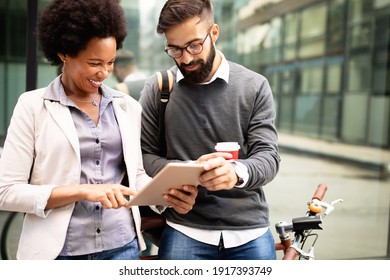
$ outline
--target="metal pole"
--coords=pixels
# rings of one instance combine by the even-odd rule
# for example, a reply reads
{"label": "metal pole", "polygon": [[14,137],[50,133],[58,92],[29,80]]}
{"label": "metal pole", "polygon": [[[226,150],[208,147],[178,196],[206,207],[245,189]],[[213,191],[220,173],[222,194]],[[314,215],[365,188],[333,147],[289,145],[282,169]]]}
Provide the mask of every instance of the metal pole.
{"label": "metal pole", "polygon": [[38,8],[38,0],[29,0],[27,10],[27,36],[26,40],[27,48],[26,46],[27,54],[26,77],[26,91],[32,90],[37,88],[37,42],[36,31]]}

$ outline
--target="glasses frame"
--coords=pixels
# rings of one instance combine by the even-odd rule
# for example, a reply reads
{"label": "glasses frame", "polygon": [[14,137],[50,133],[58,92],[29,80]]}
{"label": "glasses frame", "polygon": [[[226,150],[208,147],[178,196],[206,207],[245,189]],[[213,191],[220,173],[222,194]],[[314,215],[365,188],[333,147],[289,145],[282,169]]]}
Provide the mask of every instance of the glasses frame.
{"label": "glasses frame", "polygon": [[[202,42],[198,43],[195,44],[191,42],[184,47],[177,47],[179,46],[172,47],[168,47],[163,50],[172,58],[177,59],[183,56],[183,51],[186,50],[189,54],[194,55],[199,55],[203,50],[203,45],[210,34],[210,32],[213,26],[211,26],[208,30],[208,31],[205,37]],[[201,47],[199,52],[194,53],[192,52],[188,49],[190,46],[195,46],[193,45],[198,46],[198,45]],[[180,50],[180,55],[178,56],[173,56],[169,54],[169,50],[172,50],[170,49],[175,49]]]}

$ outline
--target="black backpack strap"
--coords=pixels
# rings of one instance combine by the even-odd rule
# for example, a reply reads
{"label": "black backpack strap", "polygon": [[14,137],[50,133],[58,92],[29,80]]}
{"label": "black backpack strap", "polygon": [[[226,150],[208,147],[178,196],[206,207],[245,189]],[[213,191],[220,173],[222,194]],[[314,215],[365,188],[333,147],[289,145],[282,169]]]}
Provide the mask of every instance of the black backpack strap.
{"label": "black backpack strap", "polygon": [[173,86],[173,74],[171,70],[157,72],[157,76],[160,96],[159,109],[159,124],[158,141],[160,153],[160,156],[166,156],[166,149],[165,126],[165,112]]}

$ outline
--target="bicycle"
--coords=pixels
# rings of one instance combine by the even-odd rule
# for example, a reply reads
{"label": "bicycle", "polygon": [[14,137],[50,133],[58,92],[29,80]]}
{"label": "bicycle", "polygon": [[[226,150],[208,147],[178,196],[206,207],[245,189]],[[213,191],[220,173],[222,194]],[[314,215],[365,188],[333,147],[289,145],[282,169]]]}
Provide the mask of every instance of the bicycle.
{"label": "bicycle", "polygon": [[[323,198],[328,188],[326,184],[319,184],[312,198],[308,203],[308,207],[309,209],[304,217],[293,218],[291,222],[282,221],[276,224],[275,228],[281,242],[275,244],[275,249],[278,251],[283,251],[283,256],[282,260],[292,260],[301,259],[312,260],[315,258],[314,253],[314,246],[319,235],[313,232],[313,230],[322,230],[322,224],[323,218],[331,213],[335,209],[334,204],[344,201],[341,199],[337,199],[329,203],[322,201]],[[303,248],[310,237],[314,237],[314,240],[308,251],[304,251]],[[294,233],[294,239],[290,238],[292,233]]]}
{"label": "bicycle", "polygon": [[[282,260],[290,260],[303,259],[312,260],[315,258],[314,253],[314,246],[319,234],[312,233],[315,230],[323,230],[322,226],[323,218],[331,213],[335,209],[334,204],[344,201],[341,198],[329,203],[322,201],[323,198],[328,188],[326,184],[319,184],[312,198],[308,203],[309,209],[304,217],[293,218],[291,222],[282,221],[275,224],[276,231],[281,242],[274,243],[276,251],[283,251],[283,256]],[[165,219],[160,215],[142,216],[141,229],[145,237],[149,238],[158,248],[159,238],[165,225]],[[0,245],[1,249],[1,256],[3,260],[12,258],[8,251],[8,245],[7,238],[12,227],[19,226],[14,224],[18,213],[11,212],[7,219],[1,235]],[[306,253],[303,248],[310,237],[315,237],[313,242],[309,250]],[[152,255],[150,256],[142,256],[141,259],[146,260],[156,260],[159,256]],[[291,237],[294,232],[294,238]]]}
{"label": "bicycle", "polygon": [[3,229],[0,235],[0,255],[2,260],[8,260],[16,258],[16,250],[19,239],[19,235],[15,234],[10,234],[16,232],[20,232],[21,230],[24,214],[25,213],[13,212],[9,212],[9,213],[5,220],[4,224]]}

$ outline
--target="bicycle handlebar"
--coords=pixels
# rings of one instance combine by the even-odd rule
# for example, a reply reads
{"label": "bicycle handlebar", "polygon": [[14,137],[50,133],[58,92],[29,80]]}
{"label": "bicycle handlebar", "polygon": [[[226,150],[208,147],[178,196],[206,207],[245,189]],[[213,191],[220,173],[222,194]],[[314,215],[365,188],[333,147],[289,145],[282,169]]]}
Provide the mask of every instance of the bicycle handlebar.
{"label": "bicycle handlebar", "polygon": [[317,199],[321,201],[325,195],[326,192],[328,187],[326,186],[328,185],[321,183],[323,184],[319,184],[312,198],[312,200]]}
{"label": "bicycle handlebar", "polygon": [[283,260],[294,260],[298,257],[298,253],[293,247],[289,247],[284,253],[284,255],[282,259]]}
{"label": "bicycle handlebar", "polygon": [[[291,246],[291,240],[288,235],[285,231],[286,228],[291,226],[288,224],[284,225],[282,221],[281,223],[277,224],[277,230],[281,239],[281,243],[276,244],[276,249],[280,248],[284,249],[284,253],[283,260],[294,260],[298,257],[299,253],[297,249],[297,244],[301,242],[303,238],[302,234],[296,234],[293,244]],[[321,183],[317,187],[316,191],[312,197],[312,200],[308,203],[310,211],[309,210],[308,216],[314,216],[322,211],[322,207],[312,202],[316,200],[322,201],[328,188],[326,184]],[[322,229],[319,227],[313,227],[313,229]],[[320,217],[319,219],[320,223],[321,221]]]}

